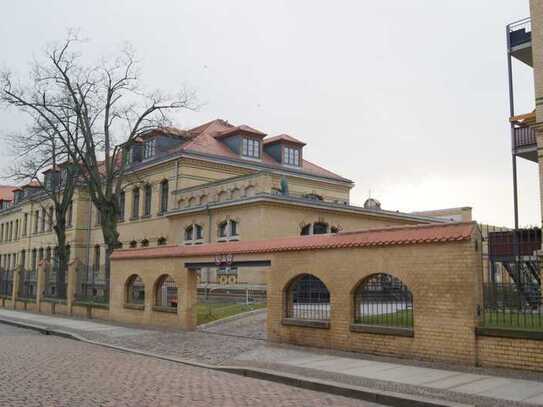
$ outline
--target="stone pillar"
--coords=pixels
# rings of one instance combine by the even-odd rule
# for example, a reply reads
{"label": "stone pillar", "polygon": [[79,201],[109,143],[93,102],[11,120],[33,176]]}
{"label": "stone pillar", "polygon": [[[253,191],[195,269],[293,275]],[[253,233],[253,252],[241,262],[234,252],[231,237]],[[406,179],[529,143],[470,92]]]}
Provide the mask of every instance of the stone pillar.
{"label": "stone pillar", "polygon": [[47,261],[41,261],[37,268],[37,273],[36,278],[37,282],[36,293],[36,308],[37,312],[41,312],[41,303],[44,297],[46,287],[45,286],[46,275],[49,264]]}
{"label": "stone pillar", "polygon": [[69,315],[72,315],[72,308],[75,301],[76,290],[77,280],[77,275],[78,265],[80,264],[78,259],[74,259],[73,261],[69,263],[67,273],[67,280],[66,297],[68,312]]}
{"label": "stone pillar", "polygon": [[196,270],[190,270],[181,265],[182,269],[181,274],[182,277],[178,289],[178,314],[181,328],[188,330],[194,330],[197,325],[197,312],[196,308],[197,302],[197,274]]}

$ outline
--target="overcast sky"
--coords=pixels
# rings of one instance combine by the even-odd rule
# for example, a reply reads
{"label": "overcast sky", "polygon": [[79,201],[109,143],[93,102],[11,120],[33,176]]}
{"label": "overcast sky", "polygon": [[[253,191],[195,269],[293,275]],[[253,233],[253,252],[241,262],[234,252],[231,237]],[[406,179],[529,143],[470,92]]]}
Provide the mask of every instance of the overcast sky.
{"label": "overcast sky", "polygon": [[[370,190],[386,209],[410,211],[472,205],[477,221],[501,225],[512,225],[512,185],[505,46],[505,24],[529,15],[528,0],[425,0],[353,1],[277,0],[270,1],[230,0],[124,1],[22,0],[3,2],[0,30],[0,67],[26,73],[29,63],[49,42],[63,40],[69,27],[78,27],[91,41],[85,48],[93,55],[110,52],[131,41],[143,63],[143,77],[148,87],[174,91],[186,84],[196,91],[203,106],[197,113],[181,113],[174,120],[179,128],[195,125],[221,117],[235,124],[247,124],[272,135],[288,133],[307,142],[304,157],[355,181],[351,202],[362,205]],[[537,164],[520,159],[519,164],[521,225],[540,225]],[[531,69],[515,64],[518,114],[534,109]],[[24,127],[23,119],[11,111],[0,111],[0,123],[5,131]],[[5,147],[0,148],[0,175],[4,174],[10,158]]]}

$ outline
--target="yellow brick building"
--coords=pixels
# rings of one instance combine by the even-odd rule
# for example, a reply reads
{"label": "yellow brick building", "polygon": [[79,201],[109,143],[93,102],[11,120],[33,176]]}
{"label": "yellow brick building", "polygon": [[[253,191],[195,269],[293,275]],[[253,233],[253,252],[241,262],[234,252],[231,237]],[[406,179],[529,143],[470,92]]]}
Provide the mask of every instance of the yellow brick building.
{"label": "yellow brick building", "polygon": [[[289,135],[269,136],[246,125],[234,126],[223,120],[215,120],[189,130],[163,128],[147,133],[127,152],[130,168],[120,199],[123,210],[119,217],[120,239],[124,248],[147,247],[171,244],[192,245],[227,241],[268,239],[276,237],[332,233],[393,225],[439,223],[454,220],[471,220],[470,209],[410,214],[384,210],[376,200],[369,200],[365,208],[350,205],[350,192],[354,183],[305,159],[304,143]],[[52,258],[56,244],[52,204],[41,192],[39,185],[29,184],[20,188],[2,187],[0,217],[0,266],[4,270],[13,270],[18,266],[34,272],[41,260]],[[86,276],[95,282],[101,279],[105,254],[99,212],[92,205],[84,187],[78,187],[69,212],[67,238],[72,259],[80,260]],[[259,269],[221,270],[209,268],[202,272],[201,282],[265,284],[265,277]],[[29,275],[28,292],[25,296],[34,296],[33,275]]]}

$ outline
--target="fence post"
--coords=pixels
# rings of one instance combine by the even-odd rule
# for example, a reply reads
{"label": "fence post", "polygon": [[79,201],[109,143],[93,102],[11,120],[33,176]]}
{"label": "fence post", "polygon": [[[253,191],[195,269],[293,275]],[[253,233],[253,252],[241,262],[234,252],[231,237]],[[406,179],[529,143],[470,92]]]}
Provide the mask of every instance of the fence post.
{"label": "fence post", "polygon": [[75,300],[77,281],[77,274],[79,262],[76,258],[68,265],[67,276],[66,299],[67,302],[68,314],[72,316],[72,310]]}
{"label": "fence post", "polygon": [[36,308],[37,312],[41,312],[41,303],[44,296],[45,288],[45,281],[46,271],[49,266],[48,262],[45,259],[38,264],[36,278],[37,282],[36,289]]}
{"label": "fence post", "polygon": [[21,280],[21,273],[24,272],[24,268],[22,266],[18,266],[13,272],[12,289],[12,309],[16,310],[16,302],[17,294],[19,289],[19,285]]}

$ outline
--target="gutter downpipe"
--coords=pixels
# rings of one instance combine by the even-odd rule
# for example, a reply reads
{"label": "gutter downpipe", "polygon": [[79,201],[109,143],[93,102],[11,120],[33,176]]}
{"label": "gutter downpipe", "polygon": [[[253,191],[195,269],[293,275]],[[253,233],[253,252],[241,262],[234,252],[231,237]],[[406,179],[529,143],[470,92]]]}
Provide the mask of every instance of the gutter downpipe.
{"label": "gutter downpipe", "polygon": [[[208,218],[208,235],[207,242],[211,244],[212,218],[211,210],[208,202],[206,205],[206,210]],[[207,301],[209,293],[208,287],[210,271],[208,266],[206,269],[206,282],[205,295]]]}

